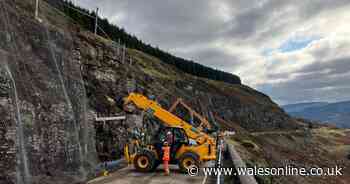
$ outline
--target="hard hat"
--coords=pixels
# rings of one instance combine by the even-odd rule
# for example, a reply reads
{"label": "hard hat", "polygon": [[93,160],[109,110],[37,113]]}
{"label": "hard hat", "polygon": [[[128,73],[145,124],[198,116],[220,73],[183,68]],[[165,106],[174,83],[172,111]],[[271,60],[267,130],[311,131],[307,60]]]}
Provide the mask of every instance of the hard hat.
{"label": "hard hat", "polygon": [[168,145],[168,142],[166,141],[165,140],[164,145]]}

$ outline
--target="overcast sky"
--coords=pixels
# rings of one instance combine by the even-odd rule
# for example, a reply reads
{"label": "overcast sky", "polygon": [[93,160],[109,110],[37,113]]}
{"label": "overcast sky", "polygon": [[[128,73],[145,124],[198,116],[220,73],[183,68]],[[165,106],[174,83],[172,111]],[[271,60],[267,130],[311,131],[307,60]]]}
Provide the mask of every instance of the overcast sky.
{"label": "overcast sky", "polygon": [[243,0],[98,0],[75,0],[79,5],[91,9],[100,8],[103,16],[107,18],[113,23],[124,28],[144,41],[150,43],[174,54],[216,68],[239,75],[244,83],[267,94],[280,104],[316,101],[325,101],[332,102],[337,101],[350,100],[350,0]]}

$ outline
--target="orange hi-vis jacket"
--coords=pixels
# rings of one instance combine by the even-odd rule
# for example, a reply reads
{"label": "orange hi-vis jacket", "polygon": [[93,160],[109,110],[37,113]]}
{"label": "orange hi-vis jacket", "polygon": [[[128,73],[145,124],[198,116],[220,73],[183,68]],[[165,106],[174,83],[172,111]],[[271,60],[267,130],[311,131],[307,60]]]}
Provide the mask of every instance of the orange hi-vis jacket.
{"label": "orange hi-vis jacket", "polygon": [[168,146],[164,146],[162,147],[163,155],[163,161],[169,161],[170,159],[170,147]]}

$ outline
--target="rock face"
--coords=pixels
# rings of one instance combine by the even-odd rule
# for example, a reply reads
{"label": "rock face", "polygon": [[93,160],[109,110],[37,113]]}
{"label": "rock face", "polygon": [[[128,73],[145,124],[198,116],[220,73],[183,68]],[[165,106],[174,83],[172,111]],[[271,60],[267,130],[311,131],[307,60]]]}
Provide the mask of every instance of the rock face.
{"label": "rock face", "polygon": [[89,112],[84,84],[81,76],[79,59],[73,55],[74,42],[70,32],[57,29],[48,24],[48,20],[43,17],[43,23],[39,23],[28,13],[32,6],[31,1],[2,1],[0,5],[1,9],[0,29],[1,87],[0,107],[1,125],[1,153],[7,156],[1,157],[0,178],[0,183],[68,183],[73,183],[85,180],[94,168],[96,157],[94,139],[93,118]]}
{"label": "rock face", "polygon": [[77,42],[81,47],[79,50],[82,57],[81,62],[83,66],[83,77],[88,87],[86,87],[90,105],[96,109],[98,114],[107,115],[121,111],[115,105],[115,100],[128,94],[128,85],[132,80],[136,84],[135,91],[143,93],[147,95],[154,95],[159,103],[165,108],[169,108],[176,98],[181,97],[197,111],[208,117],[212,113],[230,122],[234,122],[247,129],[253,131],[296,128],[294,121],[267,96],[244,85],[234,85],[195,77],[186,74],[178,70],[174,67],[166,64],[159,60],[135,50],[128,50],[127,55],[132,58],[132,62],[126,61],[123,63],[116,53],[118,48],[108,41],[102,41],[94,37],[87,33],[80,33]]}
{"label": "rock face", "polygon": [[[219,116],[227,122],[236,123],[249,130],[254,131],[277,129],[291,129],[296,127],[295,122],[265,95],[246,86],[228,84],[195,77],[184,73],[173,67],[155,58],[134,50],[128,50],[126,55],[133,60],[123,60],[120,48],[111,42],[87,32],[81,31],[67,19],[43,2],[40,7],[40,22],[33,18],[34,1],[24,0],[6,0],[0,2],[0,157],[0,183],[77,183],[82,182],[92,175],[100,152],[109,152],[113,147],[120,154],[123,144],[127,140],[128,135],[125,130],[130,127],[132,123],[113,124],[101,128],[94,123],[94,116],[105,116],[114,115],[122,112],[117,106],[118,99],[131,91],[141,92],[147,95],[153,94],[160,104],[168,108],[177,97],[181,97],[196,110],[207,117]],[[110,145],[99,149],[99,145],[106,142]],[[95,136],[96,132],[108,133],[102,134]],[[111,137],[107,140],[102,140],[104,137]]]}

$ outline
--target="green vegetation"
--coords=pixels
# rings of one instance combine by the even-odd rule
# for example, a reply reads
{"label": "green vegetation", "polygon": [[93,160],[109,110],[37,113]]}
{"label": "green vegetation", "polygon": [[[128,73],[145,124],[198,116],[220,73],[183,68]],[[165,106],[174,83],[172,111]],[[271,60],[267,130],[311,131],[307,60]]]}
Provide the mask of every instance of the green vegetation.
{"label": "green vegetation", "polygon": [[[112,24],[106,19],[98,18],[99,26],[103,29],[106,34],[98,30],[98,35],[105,37],[107,36],[116,42],[120,40],[121,42],[126,44],[126,46],[130,48],[139,50],[143,52],[158,58],[164,62],[173,65],[179,69],[185,72],[196,76],[215,80],[222,81],[233,84],[241,84],[241,81],[239,77],[230,73],[214,69],[197,63],[192,61],[177,57],[158,48],[142,42],[136,36],[128,34],[124,29]],[[94,30],[95,19],[91,18],[95,16],[95,13],[80,7],[74,5],[70,1],[58,0],[46,0],[49,4],[62,11],[73,20],[82,27],[88,30]],[[83,14],[68,7],[73,7],[83,13]],[[86,15],[90,15],[91,17]]]}

